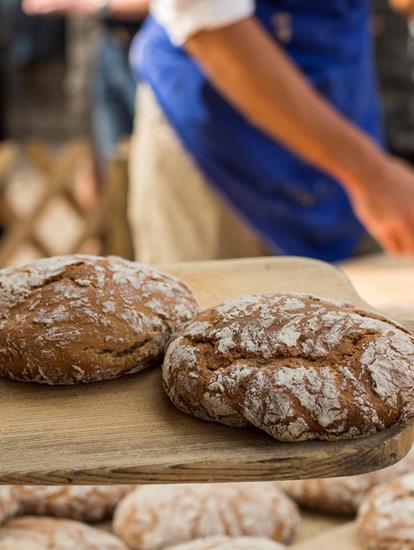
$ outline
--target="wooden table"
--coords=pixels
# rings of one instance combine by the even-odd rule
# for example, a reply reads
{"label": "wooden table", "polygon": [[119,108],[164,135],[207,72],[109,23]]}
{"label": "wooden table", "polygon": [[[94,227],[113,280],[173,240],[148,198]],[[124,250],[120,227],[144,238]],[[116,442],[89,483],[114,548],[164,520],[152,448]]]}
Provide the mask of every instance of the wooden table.
{"label": "wooden table", "polygon": [[357,291],[366,301],[378,309],[389,312],[394,316],[410,319],[414,318],[414,260],[393,258],[383,254],[374,255],[342,263],[341,268],[349,278]]}
{"label": "wooden table", "polygon": [[[256,430],[236,429],[201,421],[181,413],[172,406],[161,387],[160,369],[154,368],[140,374],[105,383],[62,388],[0,381],[0,482],[52,484],[79,483],[139,483],[260,480],[324,477],[357,474],[387,466],[402,458],[413,444],[411,428],[398,428],[369,437],[347,442],[311,442],[283,444]],[[287,258],[266,259],[186,264],[165,267],[166,271],[178,275],[192,287],[202,306],[217,304],[226,298],[261,292],[284,291],[300,291],[345,299],[356,304],[365,305],[343,273],[331,266],[316,261]],[[414,322],[406,322],[407,326],[414,328]]]}

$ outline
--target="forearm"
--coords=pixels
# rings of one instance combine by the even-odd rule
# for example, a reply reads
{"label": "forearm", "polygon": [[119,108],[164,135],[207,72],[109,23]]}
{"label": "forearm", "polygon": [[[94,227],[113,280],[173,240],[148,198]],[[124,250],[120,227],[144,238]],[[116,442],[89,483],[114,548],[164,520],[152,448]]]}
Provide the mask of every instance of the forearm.
{"label": "forearm", "polygon": [[362,132],[338,113],[309,85],[304,77],[283,52],[266,33],[255,19],[250,18],[229,27],[198,33],[187,41],[186,49],[198,61],[213,83],[246,117],[249,121],[314,165],[332,175],[348,187],[352,187],[356,181],[360,181],[359,172],[372,170],[373,175],[381,162],[382,154],[378,147]]}
{"label": "forearm", "polygon": [[[22,5],[24,11],[31,15],[35,14],[39,15],[60,14],[64,14],[76,16],[85,16],[96,17],[101,13],[101,9],[104,4],[99,0],[23,0]],[[148,13],[150,0],[109,0],[108,9],[110,15],[121,20],[142,20]]]}
{"label": "forearm", "polygon": [[414,14],[414,0],[389,0],[390,6],[401,13],[407,16],[413,16]]}
{"label": "forearm", "polygon": [[138,18],[143,18],[148,14],[150,0],[110,0],[109,4],[110,8],[111,15],[117,18],[122,19],[131,19],[136,20],[138,16]]}

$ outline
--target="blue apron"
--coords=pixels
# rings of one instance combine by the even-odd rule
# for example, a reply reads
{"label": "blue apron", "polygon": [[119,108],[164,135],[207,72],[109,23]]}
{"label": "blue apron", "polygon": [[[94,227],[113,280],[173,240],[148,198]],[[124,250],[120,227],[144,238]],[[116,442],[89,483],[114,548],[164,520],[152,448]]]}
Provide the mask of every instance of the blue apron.
{"label": "blue apron", "polygon": [[[182,49],[173,47],[165,31],[151,18],[132,47],[131,60],[140,77],[150,85],[167,118],[191,156],[214,188],[272,250],[286,254],[307,256],[332,261],[344,259],[352,255],[365,232],[353,213],[348,197],[338,183],[324,173],[314,168],[254,127],[213,88],[197,66]],[[256,15],[270,34],[296,63],[316,89],[343,114],[379,141],[381,133],[373,64],[368,0],[257,0]]]}

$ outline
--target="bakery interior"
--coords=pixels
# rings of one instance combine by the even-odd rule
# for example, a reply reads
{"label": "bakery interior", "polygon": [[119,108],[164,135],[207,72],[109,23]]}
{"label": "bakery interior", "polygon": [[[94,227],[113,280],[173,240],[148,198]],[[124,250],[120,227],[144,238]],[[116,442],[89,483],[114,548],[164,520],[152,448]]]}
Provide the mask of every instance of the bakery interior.
{"label": "bakery interior", "polygon": [[[295,0],[221,0],[0,0],[0,515],[0,550],[332,550],[403,550],[414,548],[414,384],[414,12],[413,0]],[[251,384],[249,403],[243,377],[255,371],[258,385]],[[354,387],[344,373],[350,363],[357,374]],[[306,338],[313,343],[309,358],[304,351]],[[278,396],[289,380],[288,395]]]}

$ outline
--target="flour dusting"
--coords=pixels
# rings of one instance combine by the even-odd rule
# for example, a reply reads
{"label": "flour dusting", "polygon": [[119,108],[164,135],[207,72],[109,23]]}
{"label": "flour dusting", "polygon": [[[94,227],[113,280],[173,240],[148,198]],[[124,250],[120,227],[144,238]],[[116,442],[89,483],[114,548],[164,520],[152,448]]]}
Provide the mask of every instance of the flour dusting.
{"label": "flour dusting", "polygon": [[343,302],[302,294],[276,294],[247,297],[230,300],[197,316],[169,343],[163,367],[164,385],[173,403],[184,411],[199,417],[233,426],[253,425],[264,430],[277,439],[284,441],[315,439],[342,439],[367,435],[414,418],[414,337],[404,328],[373,312],[359,309]]}

